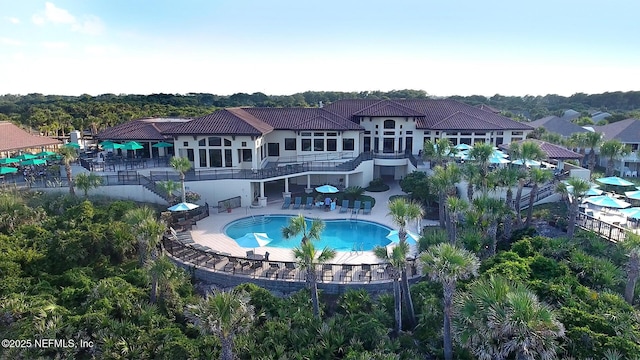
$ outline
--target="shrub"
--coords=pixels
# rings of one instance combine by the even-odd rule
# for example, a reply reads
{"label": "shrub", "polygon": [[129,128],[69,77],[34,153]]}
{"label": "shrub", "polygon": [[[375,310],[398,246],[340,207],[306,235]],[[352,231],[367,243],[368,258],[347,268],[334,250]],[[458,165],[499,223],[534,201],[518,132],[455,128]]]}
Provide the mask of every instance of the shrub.
{"label": "shrub", "polygon": [[364,194],[365,190],[365,189],[359,186],[349,186],[351,187],[347,187],[343,192],[345,198],[351,201],[355,200],[359,197]]}
{"label": "shrub", "polygon": [[369,185],[366,189],[367,191],[374,192],[383,192],[388,190],[391,188],[386,184],[385,184],[382,178],[377,178],[371,181],[370,181]]}

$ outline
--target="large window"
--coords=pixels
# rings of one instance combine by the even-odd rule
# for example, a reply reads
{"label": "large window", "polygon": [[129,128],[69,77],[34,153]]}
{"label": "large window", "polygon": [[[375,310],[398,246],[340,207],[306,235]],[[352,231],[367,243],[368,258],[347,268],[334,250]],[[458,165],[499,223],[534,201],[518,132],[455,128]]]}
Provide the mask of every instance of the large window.
{"label": "large window", "polygon": [[201,146],[206,146],[206,139],[202,139],[198,141],[198,145]]}
{"label": "large window", "polygon": [[252,160],[252,150],[250,149],[241,149],[242,153],[242,161],[245,162],[251,162]]}
{"label": "large window", "polygon": [[187,157],[189,161],[194,162],[194,149],[186,149],[187,151]]}
{"label": "large window", "polygon": [[384,128],[387,129],[395,129],[395,121],[393,120],[385,120],[384,123]]}
{"label": "large window", "polygon": [[285,150],[296,150],[296,138],[285,138]]}
{"label": "large window", "polygon": [[207,153],[206,149],[199,149],[199,166],[202,167],[207,167]]}
{"label": "large window", "polygon": [[317,139],[314,139],[314,151],[324,151],[324,139],[320,138],[320,139],[315,138]]}
{"label": "large window", "polygon": [[395,139],[393,138],[383,138],[383,153],[392,153],[395,151],[394,147],[395,143]]}
{"label": "large window", "polygon": [[344,138],[343,141],[343,150],[346,151],[353,151],[354,149],[354,139],[352,138]]}
{"label": "large window", "polygon": [[268,143],[268,156],[279,156],[279,143]]}
{"label": "large window", "polygon": [[336,151],[337,149],[337,139],[327,139],[327,151]]}
{"label": "large window", "polygon": [[224,139],[224,146],[227,146],[228,147],[232,145],[232,142],[230,140],[226,139]]}
{"label": "large window", "polygon": [[311,151],[311,139],[301,139],[302,151]]}
{"label": "large window", "polygon": [[209,146],[221,146],[221,138],[219,137],[210,137],[209,136],[208,141]]}
{"label": "large window", "polygon": [[232,150],[230,149],[225,149],[225,167],[232,167],[233,165]]}
{"label": "large window", "polygon": [[222,167],[222,153],[220,149],[209,149],[209,155],[210,167]]}

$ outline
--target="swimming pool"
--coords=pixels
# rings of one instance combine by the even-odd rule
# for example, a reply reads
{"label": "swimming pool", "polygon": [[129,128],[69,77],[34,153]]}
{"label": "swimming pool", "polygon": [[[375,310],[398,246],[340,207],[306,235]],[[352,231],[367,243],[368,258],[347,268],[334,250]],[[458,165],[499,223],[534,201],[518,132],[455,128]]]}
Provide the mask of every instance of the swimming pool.
{"label": "swimming pool", "polygon": [[[370,251],[376,246],[386,246],[392,242],[386,237],[392,229],[377,223],[360,220],[336,219],[334,220],[324,220],[325,228],[319,241],[314,242],[316,248],[321,249],[327,246],[338,251],[346,251],[359,250]],[[248,233],[266,233],[269,238],[274,239],[266,246],[280,248],[292,248],[299,245],[302,237],[298,236],[287,240],[282,237],[282,228],[288,225],[291,216],[283,216],[267,215],[239,219],[227,224],[224,230],[225,234],[233,239],[237,239]],[[312,219],[307,218],[307,224],[310,229]]]}

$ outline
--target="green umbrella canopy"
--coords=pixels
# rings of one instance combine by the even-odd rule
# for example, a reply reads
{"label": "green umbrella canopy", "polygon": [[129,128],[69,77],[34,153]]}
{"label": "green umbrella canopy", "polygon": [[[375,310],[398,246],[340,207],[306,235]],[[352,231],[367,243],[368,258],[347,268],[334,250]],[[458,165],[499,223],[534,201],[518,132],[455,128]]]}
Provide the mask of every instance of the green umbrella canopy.
{"label": "green umbrella canopy", "polygon": [[29,153],[26,153],[19,155],[14,158],[17,159],[21,161],[24,160],[34,159],[37,157],[34,155]]}
{"label": "green umbrella canopy", "polygon": [[0,175],[3,175],[11,173],[15,173],[19,170],[17,168],[9,167],[0,167]]}
{"label": "green umbrella canopy", "polygon": [[151,146],[155,148],[160,148],[173,147],[174,145],[170,143],[164,142],[160,142]]}
{"label": "green umbrella canopy", "polygon": [[44,157],[56,155],[57,154],[56,152],[48,151],[43,151],[35,155],[39,157]]}
{"label": "green umbrella canopy", "polygon": [[79,149],[80,147],[80,145],[76,143],[68,143],[63,146],[68,147]]}
{"label": "green umbrella canopy", "polygon": [[21,162],[21,165],[25,166],[32,165],[42,165],[46,164],[46,160],[42,159],[28,159],[30,160],[25,160]]}
{"label": "green umbrella canopy", "polygon": [[11,158],[1,158],[0,160],[0,164],[6,164],[17,163],[21,161],[19,159]]}
{"label": "green umbrella canopy", "polygon": [[130,141],[126,143],[124,143],[122,148],[126,150],[134,150],[143,149],[144,147],[140,144],[134,141]]}
{"label": "green umbrella canopy", "polygon": [[118,143],[116,143],[109,141],[105,141],[99,144],[103,149],[119,149],[123,148],[123,145]]}

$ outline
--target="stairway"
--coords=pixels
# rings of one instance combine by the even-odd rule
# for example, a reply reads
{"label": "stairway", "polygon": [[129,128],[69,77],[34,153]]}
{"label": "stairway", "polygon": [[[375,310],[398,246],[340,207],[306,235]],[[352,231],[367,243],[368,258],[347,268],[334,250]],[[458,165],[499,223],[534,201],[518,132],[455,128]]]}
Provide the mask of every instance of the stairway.
{"label": "stairway", "polygon": [[143,175],[139,175],[140,179],[140,184],[148,190],[153,193],[160,197],[169,203],[170,203],[170,199],[168,195],[163,191],[157,187],[156,183],[151,179]]}

